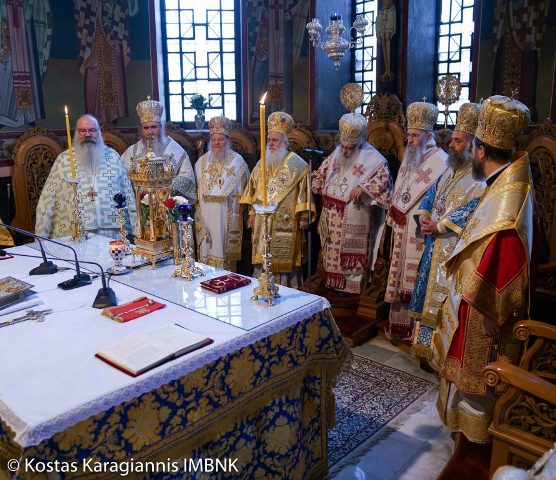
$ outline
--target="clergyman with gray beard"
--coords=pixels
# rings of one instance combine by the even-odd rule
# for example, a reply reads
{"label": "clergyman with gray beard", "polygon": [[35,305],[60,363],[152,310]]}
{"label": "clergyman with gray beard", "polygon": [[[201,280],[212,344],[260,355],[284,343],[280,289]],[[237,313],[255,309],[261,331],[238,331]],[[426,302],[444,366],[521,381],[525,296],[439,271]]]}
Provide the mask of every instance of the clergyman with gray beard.
{"label": "clergyman with gray beard", "polygon": [[425,244],[425,239],[417,220],[419,206],[426,193],[447,168],[447,154],[440,148],[436,146],[433,130],[439,112],[435,105],[424,102],[416,102],[409,105],[407,111],[407,146],[397,178],[391,206],[389,210],[387,222],[393,229],[393,248],[385,298],[391,305],[386,333],[390,338],[408,340],[412,338],[413,330],[413,322],[407,312],[416,279],[419,263]]}
{"label": "clergyman with gray beard", "polygon": [[479,105],[472,103],[465,103],[459,109],[456,123],[449,146],[448,168],[431,187],[420,204],[417,213],[421,231],[425,236],[425,245],[418,269],[417,278],[409,306],[409,316],[415,320],[415,331],[412,348],[415,355],[420,358],[423,369],[440,370],[438,355],[435,351],[432,339],[437,327],[439,309],[448,292],[448,282],[445,264],[452,253],[456,243],[466,224],[468,219],[476,207],[484,191],[484,182],[476,180],[472,171],[472,160],[471,147],[478,121]]}
{"label": "clergyman with gray beard", "polygon": [[149,98],[137,104],[136,110],[140,123],[139,131],[140,137],[139,141],[127,148],[122,157],[128,172],[132,165],[137,165],[138,160],[147,154],[149,141],[152,142],[153,152],[159,157],[165,158],[172,163],[174,171],[178,173],[172,183],[173,194],[185,197],[193,205],[197,199],[195,175],[188,155],[183,147],[167,134],[163,117],[164,107],[160,102]]}
{"label": "clergyman with gray beard", "polygon": [[[105,145],[97,118],[87,114],[79,118],[76,123],[73,145],[73,153],[76,177],[80,180],[78,186],[85,230],[113,238],[119,238],[119,226],[113,207],[113,196],[119,192],[123,192],[127,198],[126,230],[132,234],[132,226],[136,225],[136,214],[135,197],[125,166],[117,152]],[[71,176],[71,171],[69,150],[65,150],[58,156],[51,169],[40,196],[37,207],[35,233],[53,238],[63,237],[71,235],[71,225],[74,220],[74,211],[73,190],[66,179]]]}

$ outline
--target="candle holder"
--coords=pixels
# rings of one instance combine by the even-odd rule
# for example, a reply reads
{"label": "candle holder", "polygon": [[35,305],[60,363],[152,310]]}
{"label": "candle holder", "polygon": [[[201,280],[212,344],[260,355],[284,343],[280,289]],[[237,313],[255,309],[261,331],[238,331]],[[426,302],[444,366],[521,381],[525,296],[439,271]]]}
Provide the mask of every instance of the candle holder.
{"label": "candle holder", "polygon": [[126,221],[125,218],[125,211],[127,208],[126,201],[126,197],[123,192],[119,192],[114,195],[113,199],[116,203],[115,207],[117,212],[119,228],[120,239],[124,244],[124,249],[125,255],[131,254],[130,242],[127,237],[127,232],[125,228]]}
{"label": "candle holder", "polygon": [[181,264],[174,272],[172,276],[175,277],[180,277],[189,281],[198,276],[204,275],[202,269],[196,266],[193,256],[193,231],[192,226],[193,220],[188,217],[189,205],[178,205],[177,208],[180,214],[180,227],[182,235],[182,259]]}
{"label": "candle holder", "polygon": [[264,206],[256,202],[253,207],[257,215],[263,215],[263,251],[262,256],[263,260],[261,273],[258,278],[259,285],[254,290],[251,299],[256,302],[259,299],[266,299],[268,306],[273,306],[274,298],[280,297],[278,292],[279,288],[275,282],[275,278],[272,272],[272,256],[270,246],[271,237],[269,229],[269,217],[277,210],[277,204],[268,204]]}
{"label": "candle holder", "polygon": [[65,179],[68,184],[69,182],[72,188],[73,212],[73,219],[71,223],[72,229],[72,233],[70,237],[70,241],[75,241],[80,243],[84,242],[87,238],[83,217],[83,211],[81,203],[81,197],[78,188],[81,181],[79,178],[70,176]]}

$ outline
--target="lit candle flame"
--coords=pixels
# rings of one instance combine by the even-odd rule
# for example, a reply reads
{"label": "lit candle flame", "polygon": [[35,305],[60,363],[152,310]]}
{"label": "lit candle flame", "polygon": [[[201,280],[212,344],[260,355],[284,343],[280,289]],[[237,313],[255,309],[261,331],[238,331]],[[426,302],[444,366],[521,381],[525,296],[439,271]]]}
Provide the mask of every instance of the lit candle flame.
{"label": "lit candle flame", "polygon": [[268,92],[265,92],[263,96],[261,98],[260,103],[261,105],[265,104],[266,98]]}

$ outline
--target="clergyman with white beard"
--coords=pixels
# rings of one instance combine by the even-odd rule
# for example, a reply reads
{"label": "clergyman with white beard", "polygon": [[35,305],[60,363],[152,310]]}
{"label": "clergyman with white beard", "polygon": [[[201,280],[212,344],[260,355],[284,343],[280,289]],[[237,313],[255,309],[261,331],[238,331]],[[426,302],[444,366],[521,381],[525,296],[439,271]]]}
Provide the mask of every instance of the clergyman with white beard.
{"label": "clergyman with white beard", "polygon": [[319,232],[322,248],[322,255],[324,271],[324,287],[341,293],[340,295],[358,295],[368,278],[374,264],[377,240],[380,241],[386,213],[389,207],[393,188],[392,176],[386,159],[372,146],[366,141],[367,121],[363,115],[356,113],[349,113],[342,116],[339,123],[340,139],[338,146],[313,174],[312,192],[322,195],[322,211],[319,223]]}
{"label": "clergyman with white beard", "polygon": [[[308,186],[309,166],[301,157],[287,149],[288,133],[293,129],[294,121],[290,115],[284,112],[274,112],[268,118],[268,128],[266,157],[267,201],[278,205],[277,210],[269,219],[271,240],[272,269],[278,283],[295,288],[299,286],[301,278],[303,235],[302,231],[307,229],[310,221],[314,220],[315,212],[314,202],[309,200],[310,193]],[[253,231],[252,262],[255,268],[253,276],[258,277],[261,271],[263,247],[263,222],[260,215],[256,215],[252,205],[262,201],[261,163],[259,161],[253,170],[240,202],[249,205],[248,225]]]}
{"label": "clergyman with white beard", "polygon": [[[126,229],[132,234],[132,225],[136,225],[136,214],[135,199],[125,166],[117,152],[104,144],[99,123],[93,115],[85,114],[76,121],[75,133],[72,146],[75,164],[75,175],[79,179],[78,190],[81,202],[85,230],[117,239],[119,226],[114,206],[113,195],[122,191],[127,197]],[[65,150],[56,158],[42,191],[37,205],[35,234],[56,238],[71,235],[74,212],[73,190],[70,183],[66,181],[71,175],[69,150]]]}

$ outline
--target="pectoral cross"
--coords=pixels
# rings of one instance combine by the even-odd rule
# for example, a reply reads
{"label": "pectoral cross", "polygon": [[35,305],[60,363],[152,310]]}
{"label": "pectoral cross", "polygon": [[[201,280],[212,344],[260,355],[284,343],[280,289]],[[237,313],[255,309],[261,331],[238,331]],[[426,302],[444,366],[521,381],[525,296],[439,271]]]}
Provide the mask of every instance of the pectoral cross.
{"label": "pectoral cross", "polygon": [[98,193],[94,190],[93,186],[91,186],[88,191],[86,195],[90,200],[91,201],[95,201],[95,200],[98,195]]}

